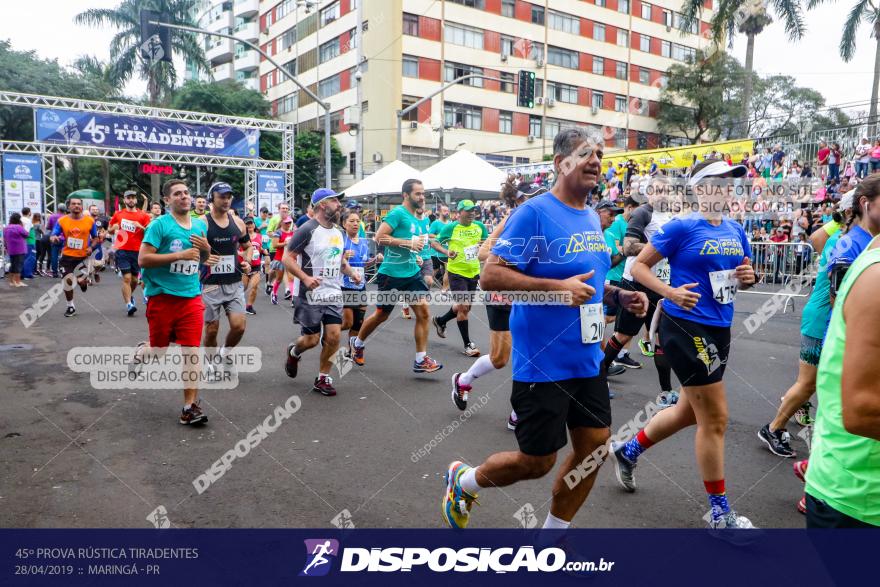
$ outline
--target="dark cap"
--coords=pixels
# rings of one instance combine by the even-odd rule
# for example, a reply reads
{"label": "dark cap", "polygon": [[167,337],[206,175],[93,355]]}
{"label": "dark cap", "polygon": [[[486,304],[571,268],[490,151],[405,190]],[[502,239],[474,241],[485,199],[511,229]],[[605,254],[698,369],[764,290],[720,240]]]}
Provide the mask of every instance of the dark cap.
{"label": "dark cap", "polygon": [[208,193],[209,195],[214,193],[221,194],[231,194],[233,191],[232,187],[227,183],[223,182],[219,182],[212,185]]}
{"label": "dark cap", "polygon": [[596,205],[595,210],[598,212],[602,210],[608,210],[612,213],[621,213],[625,211],[614,202],[610,200],[602,200]]}

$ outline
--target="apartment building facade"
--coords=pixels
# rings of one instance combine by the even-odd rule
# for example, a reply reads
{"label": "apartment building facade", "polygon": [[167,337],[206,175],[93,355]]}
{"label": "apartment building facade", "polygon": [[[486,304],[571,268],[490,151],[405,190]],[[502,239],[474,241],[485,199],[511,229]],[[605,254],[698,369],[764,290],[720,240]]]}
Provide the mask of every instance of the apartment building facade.
{"label": "apartment building facade", "polygon": [[[650,148],[678,141],[673,137],[661,137],[657,131],[658,100],[668,67],[710,46],[707,33],[712,0],[706,0],[703,20],[683,33],[679,0],[299,0],[263,0],[259,2],[260,47],[331,106],[332,131],[349,162],[340,177],[340,185],[349,185],[358,174],[357,141],[362,140],[362,173],[366,175],[397,157],[397,111],[440,88],[443,83],[471,73],[493,79],[472,78],[449,88],[404,117],[402,137],[402,160],[422,169],[459,148],[470,150],[499,165],[535,161],[552,152],[552,138],[561,127],[573,124],[590,127],[605,138],[607,150]],[[264,59],[259,66],[259,88],[269,99],[276,117],[298,123],[300,129],[321,128],[323,109]],[[521,69],[536,72],[536,100],[533,108],[517,107],[517,74]],[[359,36],[358,15],[364,30]]]}
{"label": "apartment building facade", "polygon": [[[211,66],[211,74],[214,81],[235,80],[240,82],[250,89],[259,90],[259,69],[262,58],[258,52],[232,40],[215,37],[202,36],[199,40],[205,51],[205,55]],[[260,0],[203,0],[196,16],[197,26],[209,31],[230,34],[249,42],[257,44],[261,35],[258,27]],[[194,79],[199,77],[206,79],[206,75],[198,75],[188,63],[185,78]]]}

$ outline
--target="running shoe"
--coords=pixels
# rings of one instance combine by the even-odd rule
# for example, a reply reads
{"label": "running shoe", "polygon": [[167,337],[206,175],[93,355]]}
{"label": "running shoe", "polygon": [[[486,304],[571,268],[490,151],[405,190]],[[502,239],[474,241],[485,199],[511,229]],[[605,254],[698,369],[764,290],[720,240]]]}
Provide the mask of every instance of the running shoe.
{"label": "running shoe", "polygon": [[773,432],[770,431],[768,423],[762,427],[758,433],[758,437],[764,442],[772,453],[785,458],[790,458],[796,455],[795,451],[791,448],[789,443],[790,439],[789,433],[784,429]]}
{"label": "running shoe", "polygon": [[460,384],[459,381],[460,373],[455,373],[452,377],[452,399],[456,407],[460,410],[465,410],[467,407],[468,395],[472,388],[470,385]]}
{"label": "running shoe", "polygon": [[351,358],[356,365],[360,366],[364,366],[365,361],[364,354],[365,346],[358,347],[355,343],[354,337],[351,337],[349,342],[350,354]]}
{"label": "running shoe", "polygon": [[806,503],[806,499],[805,495],[798,501],[797,505],[797,509],[799,513],[806,515],[807,513]]}
{"label": "running shoe", "polygon": [[472,341],[464,347],[463,352],[466,356],[473,357],[479,357],[481,353]]}
{"label": "running shoe", "polygon": [[256,315],[256,313],[253,307],[254,306],[249,305],[247,306],[246,307],[246,314],[251,315]]}
{"label": "running shoe", "polygon": [[614,362],[607,368],[607,376],[610,377],[618,376],[624,373],[627,369],[623,366]]}
{"label": "running shoe", "polygon": [[653,357],[655,353],[652,342],[640,339],[638,343],[639,348],[642,355],[648,357]]}
{"label": "running shoe", "polygon": [[68,306],[66,310],[65,309],[64,317],[71,317],[75,315],[76,311],[75,307],[71,306]]}
{"label": "running shoe", "polygon": [[437,333],[440,338],[446,338],[446,326],[440,324],[436,317],[432,317],[432,322],[435,328]]}
{"label": "running shoe", "polygon": [[673,390],[669,391],[663,392],[658,396],[657,407],[662,410],[674,405],[678,403],[679,397],[679,392]]}
{"label": "running shoe", "polygon": [[128,363],[128,370],[130,375],[136,375],[143,369],[143,362],[140,360],[142,348],[147,346],[147,341],[142,341],[137,344],[133,353]]}
{"label": "running shoe", "polygon": [[404,319],[411,319],[412,317],[410,310],[410,308],[406,306],[402,308],[401,312]]}
{"label": "running shoe", "polygon": [[737,515],[735,511],[730,510],[718,518],[714,518],[709,521],[709,526],[710,530],[743,529],[755,529],[755,527],[747,517]]}
{"label": "running shoe", "polygon": [[614,461],[615,467],[615,473],[618,481],[623,488],[628,492],[632,493],[636,491],[636,485],[633,473],[637,464],[626,458],[623,453],[625,443],[612,443],[611,448],[611,455]]}
{"label": "running shoe", "polygon": [[793,463],[793,470],[795,475],[800,481],[805,482],[805,476],[807,472],[808,464],[808,460],[804,459]]}
{"label": "running shoe", "polygon": [[460,485],[461,474],[472,468],[458,460],[450,464],[444,476],[446,488],[442,502],[442,515],[445,522],[452,528],[461,529],[466,528],[469,522],[469,514],[473,504],[477,502],[477,495],[472,495],[464,491]]}
{"label": "running shoe", "polygon": [[299,357],[294,356],[293,352],[295,348],[295,343],[293,342],[287,346],[287,357],[285,363],[285,371],[288,377],[295,378],[297,375]]}
{"label": "running shoe", "polygon": [[267,282],[265,286],[265,291],[266,295],[271,295],[272,291],[272,284]]}
{"label": "running shoe", "polygon": [[337,393],[332,384],[332,377],[328,376],[318,376],[315,380],[312,390],[313,391],[320,393],[325,396],[335,396]]}
{"label": "running shoe", "polygon": [[620,365],[627,368],[634,369],[638,369],[642,368],[642,364],[632,358],[629,353],[625,353],[622,357],[618,357],[613,361],[612,365]]}
{"label": "running shoe", "polygon": [[184,408],[181,413],[179,420],[179,423],[185,425],[200,425],[208,422],[208,417],[202,411],[199,404],[200,402],[196,401],[188,408]]}
{"label": "running shoe", "polygon": [[271,302],[273,305],[277,305],[278,303],[278,299],[277,294],[273,294],[275,293],[271,294]]}
{"label": "running shoe", "polygon": [[136,313],[137,309],[137,308],[134,303],[130,302],[127,306],[127,314],[129,317],[134,315]]}
{"label": "running shoe", "polygon": [[413,366],[413,371],[416,373],[432,373],[441,369],[442,369],[442,365],[426,355],[421,362],[414,361]]}
{"label": "running shoe", "polygon": [[795,421],[800,425],[804,427],[811,426],[816,421],[811,417],[810,412],[812,406],[811,402],[806,402],[795,412],[794,417]]}
{"label": "running shoe", "polygon": [[518,420],[517,415],[515,411],[511,411],[508,421],[507,426],[508,430],[515,431],[517,424]]}

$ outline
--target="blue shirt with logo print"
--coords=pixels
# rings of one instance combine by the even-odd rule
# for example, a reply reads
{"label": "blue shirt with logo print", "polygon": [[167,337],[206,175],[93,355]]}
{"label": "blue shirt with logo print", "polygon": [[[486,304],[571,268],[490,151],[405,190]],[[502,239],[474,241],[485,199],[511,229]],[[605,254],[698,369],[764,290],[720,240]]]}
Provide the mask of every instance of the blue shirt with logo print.
{"label": "blue shirt with logo print", "polygon": [[675,218],[662,226],[650,241],[656,250],[669,261],[671,273],[670,285],[673,289],[692,282],[699,285],[691,291],[701,294],[697,305],[689,311],[668,300],[663,301],[663,311],[670,316],[702,323],[710,326],[729,327],[733,321],[734,303],[722,304],[714,298],[709,272],[731,270],[742,264],[744,257],[752,258],[746,232],[739,223],[726,218],[717,226],[711,225],[699,212],[683,217]]}
{"label": "blue shirt with logo print", "polygon": [[[597,213],[590,208],[581,210],[569,207],[550,193],[529,199],[507,218],[505,227],[491,252],[531,277],[562,280],[591,271],[596,271],[587,282],[597,291],[587,303],[603,303],[605,277],[611,262],[610,251],[605,241]],[[586,344],[582,342],[579,308],[561,305],[514,303],[509,321],[513,340],[512,367],[514,381],[532,383],[594,377],[599,375],[603,356],[600,343]]]}

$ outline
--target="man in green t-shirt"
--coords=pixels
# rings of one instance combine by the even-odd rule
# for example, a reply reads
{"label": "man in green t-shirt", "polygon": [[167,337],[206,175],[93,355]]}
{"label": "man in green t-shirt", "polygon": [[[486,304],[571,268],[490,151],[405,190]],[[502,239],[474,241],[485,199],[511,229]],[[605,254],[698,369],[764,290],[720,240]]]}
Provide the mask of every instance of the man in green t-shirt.
{"label": "man in green t-shirt", "polygon": [[198,195],[194,197],[193,208],[190,212],[190,216],[194,219],[204,219],[208,212],[207,205],[207,198],[203,195]]}
{"label": "man in green t-shirt", "polygon": [[880,241],[875,238],[869,248],[859,255],[848,270],[836,298],[818,367],[817,384],[818,409],[806,479],[807,528],[829,528],[880,527],[880,387],[876,384],[880,376],[880,361],[865,359],[875,357],[880,343],[880,306],[875,295],[880,287]]}
{"label": "man in green t-shirt", "polygon": [[[444,227],[450,223],[450,212],[448,206],[442,204],[438,210],[437,218],[430,224],[429,231],[431,239],[436,239]],[[433,267],[435,279],[438,280],[445,279],[445,266],[448,259],[431,246],[431,260]]]}
{"label": "man in green t-shirt", "polygon": [[458,220],[446,225],[441,231],[432,246],[436,250],[449,259],[447,266],[450,290],[454,292],[465,292],[456,296],[461,296],[461,301],[453,305],[447,313],[432,320],[439,337],[446,338],[446,324],[455,317],[464,345],[464,354],[471,357],[478,357],[481,353],[469,337],[468,321],[470,293],[476,291],[479,280],[480,264],[478,256],[480,245],[488,236],[488,231],[482,223],[474,220],[476,206],[472,200],[462,200],[457,204]]}
{"label": "man in green t-shirt", "polygon": [[[380,246],[384,246],[384,259],[378,270],[376,282],[379,292],[416,293],[413,299],[408,300],[416,319],[414,334],[416,350],[413,371],[417,373],[430,373],[440,370],[443,366],[427,355],[429,308],[425,300],[418,293],[429,291],[421,275],[419,262],[422,249],[427,245],[428,235],[423,233],[417,211],[425,207],[425,191],[422,183],[416,179],[408,179],[402,185],[403,203],[390,211],[376,231],[375,240]],[[381,324],[386,321],[395,307],[395,301],[389,299],[377,305],[376,311],[364,321],[358,336],[353,343],[351,351],[356,364],[363,365],[365,342],[368,336]]]}

